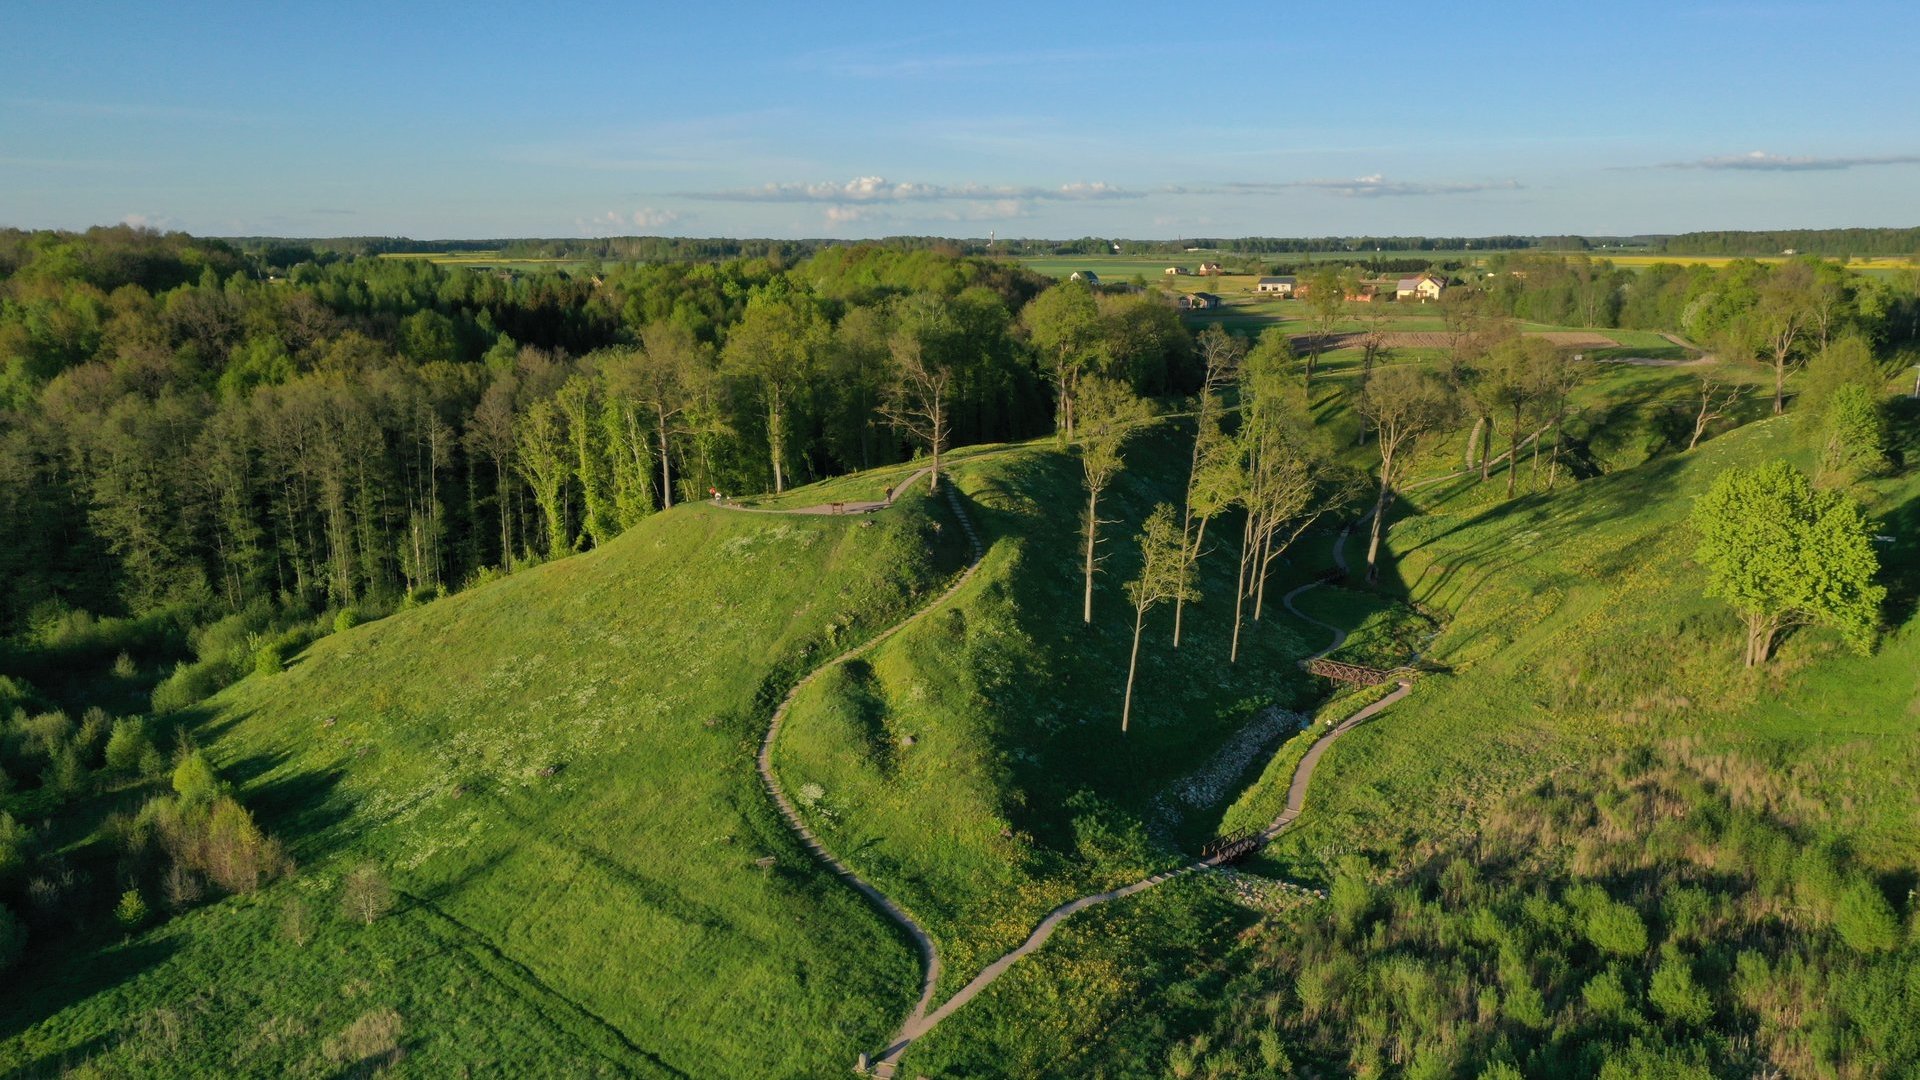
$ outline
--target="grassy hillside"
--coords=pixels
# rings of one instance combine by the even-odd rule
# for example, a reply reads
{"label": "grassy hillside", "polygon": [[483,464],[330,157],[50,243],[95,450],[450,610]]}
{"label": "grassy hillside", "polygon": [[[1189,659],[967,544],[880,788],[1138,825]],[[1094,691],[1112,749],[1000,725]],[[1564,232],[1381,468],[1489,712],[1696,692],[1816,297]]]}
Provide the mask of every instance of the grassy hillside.
{"label": "grassy hillside", "polygon": [[[1371,956],[1432,948],[1444,1002],[1462,962],[1423,935],[1450,934],[1430,911],[1442,871],[1464,853],[1498,876],[1484,900],[1518,922],[1528,894],[1599,881],[1642,906],[1658,941],[1669,925],[1661,907],[1663,873],[1690,890],[1751,864],[1746,841],[1716,825],[1738,817],[1754,835],[1788,837],[1788,852],[1826,852],[1808,875],[1874,874],[1891,896],[1904,891],[1919,860],[1911,777],[1920,760],[1920,621],[1913,615],[1920,555],[1920,474],[1910,470],[1859,490],[1895,542],[1881,548],[1892,628],[1874,656],[1856,657],[1821,630],[1793,634],[1768,672],[1740,670],[1740,627],[1725,606],[1705,598],[1684,521],[1694,497],[1724,468],[1804,454],[1788,419],[1754,424],[1680,454],[1503,503],[1500,483],[1453,482],[1420,491],[1391,529],[1392,571],[1381,593],[1321,589],[1301,598],[1303,610],[1398,641],[1427,639],[1433,628],[1411,605],[1441,621],[1423,652],[1439,668],[1406,700],[1337,743],[1319,766],[1306,815],[1250,870],[1325,886],[1348,873],[1347,897],[1372,895],[1373,926],[1410,925],[1399,937],[1352,937],[1324,903],[1260,922],[1274,892],[1247,906],[1241,884],[1211,876],[1083,916],[1049,944],[1050,958],[1020,966],[911,1051],[906,1067],[938,1078],[974,1075],[1003,1063],[1066,1068],[1086,1076],[1268,1075],[1287,1047],[1328,1053],[1327,1069],[1379,1069],[1340,1048],[1424,1023],[1426,984],[1406,983],[1392,966],[1341,968],[1343,1021],[1318,1020],[1292,976],[1335,949]],[[1699,960],[1720,1008],[1761,1019],[1786,1060],[1814,1060],[1789,1005],[1741,998],[1717,981],[1738,948],[1791,949],[1851,980],[1848,946],[1833,939],[1834,899],[1765,870],[1744,886],[1728,885],[1723,947]],[[1308,737],[1284,745],[1226,815],[1228,826],[1270,821]],[[1518,943],[1556,1007],[1579,1008],[1581,985],[1563,966],[1592,960],[1552,935]],[[1476,952],[1459,979],[1470,1023],[1477,979],[1504,1003],[1511,970]],[[1492,1058],[1508,1013],[1481,1005],[1486,1042],[1469,1058]],[[1698,837],[1658,823],[1678,806],[1698,807]],[[1465,1027],[1433,1060],[1460,1062],[1471,1044]],[[1630,996],[1645,995],[1652,962],[1624,982]],[[1324,715],[1347,715],[1365,695],[1326,705]],[[1364,877],[1342,870],[1351,854],[1367,855]],[[1573,1067],[1576,1056],[1542,1058],[1538,1068]],[[1536,861],[1502,871],[1503,850]],[[1589,1039],[1624,1029],[1602,1025],[1584,1029]],[[1861,1039],[1837,1017],[1835,1038]]]}
{"label": "grassy hillside", "polygon": [[[90,1059],[118,1073],[331,1073],[354,1063],[388,1009],[404,1024],[402,1069],[414,1073],[817,1076],[884,1038],[912,998],[914,953],[860,898],[818,869],[775,818],[751,766],[772,700],[819,658],[900,618],[961,564],[964,548],[944,509],[915,494],[880,519],[759,516],[694,505],[658,515],[606,546],[321,640],[279,675],[251,677],[210,701],[196,737],[300,865],[295,877],[256,894],[201,906],[125,942],[104,941],[22,973],[0,1001],[0,1072],[33,1072]],[[382,867],[398,897],[394,913],[366,927],[342,921],[335,912],[342,873],[366,861]],[[286,928],[290,908],[314,928],[310,942]]]}
{"label": "grassy hillside", "polygon": [[1126,451],[1131,468],[1100,504],[1105,527],[1093,625],[1082,624],[1079,513],[1084,503],[1078,458],[1047,443],[977,459],[954,474],[990,547],[976,580],[944,611],[810,688],[797,703],[776,752],[776,765],[789,791],[814,790],[813,824],[852,865],[897,899],[935,935],[943,954],[943,990],[953,989],[1026,936],[1039,916],[1062,901],[1182,861],[1177,841],[1209,835],[1219,808],[1188,809],[1183,818],[1164,814],[1166,789],[1204,764],[1264,706],[1305,704],[1315,692],[1294,663],[1319,643],[1318,634],[1283,614],[1271,589],[1263,621],[1247,623],[1238,665],[1227,663],[1238,535],[1215,524],[1201,568],[1203,600],[1186,610],[1182,646],[1171,649],[1172,607],[1149,615],[1130,732],[1118,730],[1133,614],[1120,586],[1138,567],[1136,532],[1157,501],[1178,502],[1185,480],[1189,427],[1172,420],[1139,437]]}
{"label": "grassy hillside", "polygon": [[1556,493],[1504,502],[1467,479],[1416,496],[1417,509],[1391,531],[1397,589],[1414,603],[1449,617],[1429,656],[1452,674],[1425,681],[1385,721],[1356,732],[1327,757],[1313,812],[1278,850],[1287,861],[1323,864],[1331,853],[1358,847],[1415,848],[1470,829],[1490,803],[1531,775],[1632,743],[1672,744],[1702,754],[1698,767],[1750,772],[1754,784],[1777,772],[1781,787],[1769,797],[1804,804],[1803,812],[1873,840],[1887,859],[1913,860],[1911,798],[1900,789],[1862,781],[1909,762],[1920,747],[1910,711],[1920,650],[1910,598],[1920,480],[1911,471],[1860,490],[1899,542],[1882,548],[1882,563],[1896,591],[1892,631],[1874,657],[1849,656],[1829,633],[1805,630],[1789,638],[1776,665],[1759,673],[1738,670],[1735,617],[1723,604],[1705,598],[1685,520],[1693,499],[1725,468],[1800,454],[1790,418],[1748,425],[1685,455],[1666,457]]}

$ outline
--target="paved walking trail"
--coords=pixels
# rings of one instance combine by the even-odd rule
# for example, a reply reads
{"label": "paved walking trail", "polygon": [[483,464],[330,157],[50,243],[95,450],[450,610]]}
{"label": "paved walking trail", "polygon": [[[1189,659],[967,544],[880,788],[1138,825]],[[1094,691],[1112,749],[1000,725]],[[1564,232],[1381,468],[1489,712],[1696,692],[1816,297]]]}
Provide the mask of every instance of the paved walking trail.
{"label": "paved walking trail", "polygon": [[[938,608],[965,586],[978,569],[983,552],[976,530],[950,483],[944,491],[971,544],[970,564],[946,590],[911,615],[863,643],[816,667],[791,688],[774,712],[757,757],[757,769],[771,798],[809,852],[861,893],[905,931],[921,952],[924,972],[920,997],[890,1044],[869,1060],[873,1077],[889,1080],[896,1075],[899,1059],[911,1044],[984,990],[1021,959],[1040,948],[1062,922],[1087,907],[1130,896],[1180,876],[1220,865],[1221,857],[1208,857],[1105,892],[1084,896],[1060,905],[1041,919],[1025,942],[991,963],[939,1007],[930,1009],[940,973],[938,951],[932,939],[910,914],[851,869],[821,843],[779,783],[772,766],[772,750],[781,727],[798,695],[826,670],[865,654]],[[1311,746],[1294,773],[1282,813],[1260,834],[1264,842],[1275,838],[1301,814],[1313,773],[1331,742],[1407,695],[1412,684],[1403,678],[1397,689],[1328,730]],[[774,509],[728,506],[745,512],[804,514],[867,513],[891,506],[894,499],[930,472],[930,468],[915,472],[890,492],[886,501],[830,504],[792,509]],[[1331,631],[1334,640],[1312,658],[1324,657],[1345,642],[1347,631],[1303,614],[1292,601],[1319,583],[1299,586],[1282,597],[1282,605],[1298,618]],[[1335,564],[1345,571],[1344,545],[1348,534],[1343,530],[1332,549]]]}
{"label": "paved walking trail", "polygon": [[[947,498],[966,533],[971,548],[969,565],[945,591],[912,614],[866,641],[813,669],[791,688],[774,711],[755,763],[764,785],[785,819],[807,849],[836,874],[858,890],[905,930],[921,952],[924,976],[920,997],[909,1017],[909,1025],[924,1015],[931,1002],[940,971],[937,949],[926,931],[905,911],[873,885],[857,875],[825,847],[808,826],[780,784],[772,767],[772,750],[779,731],[799,694],[827,670],[863,655],[941,606],[969,581],[977,569],[984,549],[951,484],[945,487]],[[869,509],[891,506],[893,499],[930,471],[930,467],[916,472],[891,492],[887,501]],[[813,514],[833,511],[817,507],[763,512]],[[729,507],[744,511],[752,508]]]}

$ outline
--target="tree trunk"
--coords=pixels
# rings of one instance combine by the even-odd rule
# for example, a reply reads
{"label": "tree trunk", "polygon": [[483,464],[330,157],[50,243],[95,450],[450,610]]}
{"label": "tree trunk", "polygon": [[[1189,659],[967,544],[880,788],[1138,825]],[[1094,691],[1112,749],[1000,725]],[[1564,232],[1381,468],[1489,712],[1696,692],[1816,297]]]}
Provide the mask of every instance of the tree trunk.
{"label": "tree trunk", "polygon": [[663,509],[670,509],[673,503],[671,479],[669,439],[665,411],[657,406],[659,425],[657,431],[661,462],[661,474]]}
{"label": "tree trunk", "polygon": [[1509,500],[1514,496],[1518,461],[1517,454],[1518,450],[1519,430],[1521,419],[1520,411],[1516,406],[1510,436],[1510,442],[1508,474],[1505,496]]}
{"label": "tree trunk", "polygon": [[769,424],[768,429],[770,453],[776,494],[784,492],[784,475],[782,463],[784,445],[784,433],[781,427],[782,417],[777,398],[769,394]]}
{"label": "tree trunk", "polygon": [[[1191,546],[1186,555],[1189,568],[1196,563],[1209,519],[1202,517]],[[1173,647],[1177,649],[1180,643],[1185,595],[1185,589],[1176,595],[1175,623],[1173,639]]]}
{"label": "tree trunk", "polygon": [[933,436],[930,440],[932,453],[932,467],[930,477],[930,494],[937,494],[939,487],[943,436],[944,410],[943,403],[936,395],[933,411]]}
{"label": "tree trunk", "polygon": [[1237,662],[1237,652],[1241,629],[1247,565],[1252,543],[1252,515],[1250,511],[1243,532],[1243,545],[1236,579],[1234,624],[1230,649],[1230,663]]}
{"label": "tree trunk", "polygon": [[1775,390],[1773,408],[1774,415],[1782,415],[1784,411],[1784,381],[1786,369],[1786,359],[1784,354],[1778,354],[1774,363],[1775,375]]}
{"label": "tree trunk", "polygon": [[1083,623],[1090,624],[1092,620],[1093,578],[1096,535],[1098,521],[1097,514],[1098,490],[1090,490],[1087,514],[1087,531],[1085,547]]}
{"label": "tree trunk", "polygon": [[1264,519],[1260,524],[1256,559],[1253,565],[1255,598],[1254,621],[1260,621],[1263,613],[1265,584],[1268,576],[1272,536],[1277,524]]}
{"label": "tree trunk", "polygon": [[1380,486],[1370,530],[1370,539],[1367,557],[1367,568],[1366,581],[1371,584],[1377,581],[1377,559],[1383,532],[1383,523],[1388,504],[1390,490],[1389,479],[1391,472],[1391,456],[1383,459],[1380,476]]}
{"label": "tree trunk", "polygon": [[1137,661],[1143,624],[1144,608],[1136,605],[1136,621],[1134,629],[1127,681],[1123,704],[1122,730],[1123,735],[1129,728],[1131,700],[1137,667]]}

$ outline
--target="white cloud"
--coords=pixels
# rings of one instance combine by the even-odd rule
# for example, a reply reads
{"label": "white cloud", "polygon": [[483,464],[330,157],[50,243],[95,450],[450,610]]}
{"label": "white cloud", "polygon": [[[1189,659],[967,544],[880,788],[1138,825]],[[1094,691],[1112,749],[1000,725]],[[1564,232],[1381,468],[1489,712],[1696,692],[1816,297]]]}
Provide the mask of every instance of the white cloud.
{"label": "white cloud", "polygon": [[[1264,182],[1236,182],[1223,185],[1217,192],[1229,194],[1257,194],[1301,190],[1321,191],[1342,197],[1363,198],[1452,195],[1520,189],[1518,180],[1478,182],[1425,182],[1390,180],[1384,174],[1376,173],[1348,179],[1311,179]],[[1184,193],[1192,193],[1198,189],[1182,189]]]}
{"label": "white cloud", "polygon": [[1043,201],[1081,201],[1139,198],[1143,193],[1127,190],[1102,182],[1074,182],[1053,187],[979,184],[971,183],[953,185],[891,181],[881,176],[862,176],[843,183],[771,183],[752,188],[676,193],[681,197],[725,202],[814,203],[855,204],[889,202],[987,201],[1011,199]]}
{"label": "white cloud", "polygon": [[628,212],[609,210],[595,217],[576,219],[576,226],[583,235],[596,236],[631,235],[637,230],[645,231],[666,229],[688,220],[691,215],[678,211],[648,207]]}
{"label": "white cloud", "polygon": [[1709,157],[1690,161],[1662,163],[1651,167],[1665,169],[1695,169],[1741,171],[1835,171],[1867,167],[1920,164],[1920,154],[1821,157],[1781,155],[1759,150],[1742,154]]}

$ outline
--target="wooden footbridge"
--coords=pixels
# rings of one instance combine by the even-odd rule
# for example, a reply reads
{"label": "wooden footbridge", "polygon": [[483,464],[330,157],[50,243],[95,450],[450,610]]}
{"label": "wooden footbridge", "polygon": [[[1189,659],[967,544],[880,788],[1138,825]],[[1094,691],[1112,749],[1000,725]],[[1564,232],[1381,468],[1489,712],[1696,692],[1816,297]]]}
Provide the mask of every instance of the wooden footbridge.
{"label": "wooden footbridge", "polygon": [[1302,666],[1306,671],[1335,681],[1358,685],[1379,685],[1399,678],[1402,672],[1383,670],[1359,665],[1344,663],[1323,658],[1315,658],[1303,662]]}
{"label": "wooden footbridge", "polygon": [[1264,840],[1259,830],[1248,829],[1215,838],[1204,845],[1201,852],[1203,861],[1214,866],[1223,866],[1246,858],[1258,851]]}

